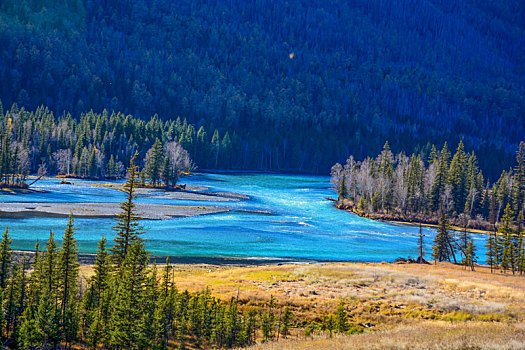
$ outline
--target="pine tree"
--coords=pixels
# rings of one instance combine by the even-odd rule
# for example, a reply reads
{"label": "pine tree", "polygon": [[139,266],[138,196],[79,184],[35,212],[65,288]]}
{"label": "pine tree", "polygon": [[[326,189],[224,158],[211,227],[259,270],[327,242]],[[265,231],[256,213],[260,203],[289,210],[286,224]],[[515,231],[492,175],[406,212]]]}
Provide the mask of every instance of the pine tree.
{"label": "pine tree", "polygon": [[349,330],[348,317],[346,308],[343,301],[341,300],[337,309],[336,314],[336,331],[339,333],[345,333]]}
{"label": "pine tree", "polygon": [[508,268],[512,267],[513,249],[513,245],[512,238],[513,232],[512,227],[514,220],[512,210],[510,204],[507,204],[502,218],[502,222],[498,230],[500,236],[497,244],[499,247],[498,249],[501,253],[501,267],[505,273]]}
{"label": "pine tree", "polygon": [[470,240],[467,246],[465,253],[465,265],[470,267],[473,272],[474,270],[474,265],[477,261],[475,252],[475,248],[473,240]]}
{"label": "pine tree", "polygon": [[94,348],[100,343],[106,341],[106,330],[108,326],[109,312],[109,305],[110,297],[109,292],[110,280],[110,266],[109,255],[106,249],[106,240],[103,235],[100,241],[99,240],[95,262],[94,273],[89,282],[89,287],[85,294],[83,306],[85,312],[83,322],[85,329],[86,337],[90,345]]}
{"label": "pine tree", "polygon": [[41,279],[41,284],[42,292],[46,290],[50,293],[50,298],[56,300],[55,295],[57,290],[58,278],[58,271],[57,264],[58,266],[57,251],[57,244],[54,238],[54,234],[51,230],[50,236],[46,245],[45,249],[45,253],[42,259],[42,264],[40,277]]}
{"label": "pine tree", "polygon": [[139,224],[140,217],[136,213],[134,200],[135,200],[137,196],[135,192],[137,183],[137,178],[138,166],[134,165],[138,153],[136,153],[130,162],[130,166],[128,169],[128,179],[124,186],[124,192],[126,196],[126,200],[120,204],[121,212],[116,216],[117,224],[112,228],[116,231],[116,235],[114,239],[115,243],[111,249],[113,260],[119,267],[125,258],[130,245],[135,241],[143,241],[139,236],[143,233],[142,228]]}
{"label": "pine tree", "polygon": [[462,213],[464,209],[464,205],[466,201],[467,190],[466,185],[467,175],[466,177],[467,165],[467,158],[462,141],[461,140],[450,164],[450,168],[448,178],[449,183],[452,185],[452,194],[455,205],[456,213]]}
{"label": "pine tree", "polygon": [[92,178],[97,176],[97,167],[96,160],[95,147],[93,147],[87,162],[87,173],[89,177],[93,177]]}
{"label": "pine tree", "polygon": [[12,241],[9,235],[9,231],[7,225],[0,243],[0,290],[4,290],[9,276],[9,272],[11,261],[11,257],[12,253],[10,245],[11,245]]}
{"label": "pine tree", "polygon": [[517,234],[516,253],[516,266],[517,270],[520,275],[525,272],[525,249],[524,234],[523,230],[524,226],[524,212],[525,211],[521,210],[518,216]]}
{"label": "pine tree", "polygon": [[75,229],[72,214],[70,214],[64,234],[62,243],[62,247],[59,253],[59,262],[58,266],[60,271],[58,284],[60,293],[61,307],[61,322],[65,343],[70,344],[75,338],[78,325],[78,319],[79,317],[77,308],[78,304],[77,298],[78,294],[79,262],[78,264],[78,250],[75,237]]}
{"label": "pine tree", "polygon": [[388,203],[390,202],[393,173],[393,155],[391,151],[387,140],[383,146],[383,150],[379,156],[377,161],[379,168],[379,193],[381,204],[381,212],[384,212],[386,207],[388,207]]}
{"label": "pine tree", "polygon": [[145,336],[150,346],[151,346],[156,335],[155,322],[155,313],[156,307],[158,303],[159,297],[159,290],[157,268],[155,261],[150,270],[146,279],[144,301],[142,305],[144,312],[143,318],[144,318],[145,331]]}
{"label": "pine tree", "polygon": [[107,164],[106,169],[106,174],[111,177],[115,176],[117,175],[116,166],[116,165],[113,154],[111,154],[110,159]]}
{"label": "pine tree", "polygon": [[524,209],[525,199],[525,142],[523,141],[519,144],[519,148],[516,156],[516,160],[517,164],[514,171],[514,178],[512,192],[512,198],[513,208],[514,212],[518,213]]}
{"label": "pine tree", "polygon": [[343,175],[340,182],[338,192],[338,201],[340,202],[346,198],[348,197],[348,193],[346,183],[346,177],[344,173]]}
{"label": "pine tree", "polygon": [[21,323],[23,319],[22,316],[26,308],[27,300],[27,288],[28,276],[27,271],[29,267],[29,261],[25,253],[22,260],[18,266],[16,275],[14,273],[11,281],[15,286],[17,298],[15,305],[14,319],[13,328],[13,332],[11,338],[13,341],[13,347],[15,348],[19,347],[18,341],[21,327]]}
{"label": "pine tree", "polygon": [[111,304],[110,317],[110,342],[111,346],[120,348],[143,347],[147,345],[146,337],[145,312],[144,304],[146,295],[145,290],[148,268],[148,255],[145,250],[144,245],[140,240],[134,240],[131,244],[119,271],[115,277],[115,290],[114,298]]}
{"label": "pine tree", "polygon": [[55,348],[58,343],[60,338],[59,331],[59,316],[57,313],[56,303],[51,291],[44,289],[39,304],[36,315],[36,333],[39,335],[39,339],[44,349],[51,345]]}
{"label": "pine tree", "polygon": [[434,244],[433,249],[432,256],[435,261],[450,261],[450,256],[453,254],[450,240],[449,230],[448,219],[444,210],[442,210],[440,219],[439,224],[437,230],[437,234],[434,240]]}
{"label": "pine tree", "polygon": [[30,308],[26,308],[23,313],[21,319],[21,324],[16,341],[17,345],[21,348],[28,349],[32,348],[36,348],[40,343],[40,336],[38,333],[38,325],[37,321],[32,312]]}
{"label": "pine tree", "polygon": [[293,315],[292,311],[289,307],[285,307],[282,319],[282,323],[281,332],[282,337],[286,339],[289,333],[290,328],[292,323]]}
{"label": "pine tree", "polygon": [[16,281],[19,277],[20,273],[20,266],[16,265],[13,265],[10,279],[8,284],[3,292],[2,296],[4,300],[4,308],[5,316],[2,311],[1,323],[5,323],[5,327],[1,329],[3,334],[3,329],[6,329],[6,335],[9,336],[10,332],[14,326],[15,320],[18,318],[17,305],[19,298],[18,283],[17,285]]}
{"label": "pine tree", "polygon": [[173,178],[172,165],[170,159],[168,156],[164,158],[164,161],[162,169],[162,174],[161,176],[165,186],[168,187],[174,187],[171,185],[175,182]]}
{"label": "pine tree", "polygon": [[445,190],[445,187],[448,182],[450,153],[447,147],[446,141],[437,161],[437,173],[431,188],[429,201],[430,203],[430,210],[437,211],[441,202],[441,198]]}
{"label": "pine tree", "polygon": [[218,165],[220,149],[220,142],[219,133],[217,129],[216,128],[213,134],[211,142],[212,154],[214,159],[213,166],[216,168]]}
{"label": "pine tree", "polygon": [[148,152],[150,157],[147,160],[146,168],[146,172],[151,182],[154,187],[158,185],[159,181],[161,178],[161,173],[163,162],[164,162],[163,147],[161,140],[158,137],[155,142],[151,148]]}
{"label": "pine tree", "polygon": [[98,244],[94,270],[95,273],[91,280],[91,284],[93,285],[94,289],[93,297],[95,306],[99,306],[100,300],[108,287],[109,283],[110,272],[109,259],[109,255],[106,249],[106,239],[103,235]]}
{"label": "pine tree", "polygon": [[496,234],[495,232],[493,233],[488,233],[487,240],[487,242],[485,246],[486,248],[486,263],[490,266],[491,270],[491,274],[492,273],[494,269],[498,264],[497,260],[496,241]]}
{"label": "pine tree", "polygon": [[233,147],[231,139],[228,131],[227,131],[224,136],[222,140],[220,149],[221,153],[221,166],[225,168],[229,168],[231,166],[232,154],[232,147]]}

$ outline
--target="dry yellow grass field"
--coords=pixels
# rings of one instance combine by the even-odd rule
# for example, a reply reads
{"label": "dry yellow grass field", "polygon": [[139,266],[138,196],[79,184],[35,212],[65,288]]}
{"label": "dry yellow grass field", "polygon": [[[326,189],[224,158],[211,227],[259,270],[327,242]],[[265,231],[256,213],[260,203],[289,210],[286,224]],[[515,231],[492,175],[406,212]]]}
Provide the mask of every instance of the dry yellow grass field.
{"label": "dry yellow grass field", "polygon": [[[331,263],[325,264],[274,265],[251,267],[234,267],[199,265],[175,265],[177,288],[181,290],[197,291],[209,287],[213,295],[225,300],[238,296],[242,307],[264,307],[272,295],[276,299],[278,306],[290,306],[297,317],[315,323],[335,311],[341,299],[348,309],[350,324],[364,330],[364,334],[330,337],[328,333],[317,330],[307,336],[297,329],[289,340],[257,345],[256,349],[419,349],[525,349],[525,277],[498,272],[491,274],[489,268],[479,267],[474,272],[448,263],[435,265],[360,263]],[[82,267],[86,276],[90,274],[90,267]]]}

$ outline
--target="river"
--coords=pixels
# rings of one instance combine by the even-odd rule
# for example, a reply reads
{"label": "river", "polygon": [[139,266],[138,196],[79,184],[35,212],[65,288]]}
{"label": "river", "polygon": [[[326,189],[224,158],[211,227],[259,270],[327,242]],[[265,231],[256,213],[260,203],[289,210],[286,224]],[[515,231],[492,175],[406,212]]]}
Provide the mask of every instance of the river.
{"label": "river", "polygon": [[[189,185],[208,186],[210,191],[234,192],[248,195],[250,199],[233,202],[193,201],[143,197],[137,200],[143,202],[176,205],[206,205],[223,206],[233,209],[225,213],[166,220],[143,220],[147,249],[154,254],[187,257],[285,258],[294,260],[391,262],[398,257],[418,257],[417,238],[419,229],[415,227],[378,222],[363,218],[338,210],[324,198],[336,196],[326,176],[316,176],[242,173],[244,174],[199,174],[183,178],[181,182]],[[57,179],[46,179],[36,183],[33,187],[46,192],[10,195],[1,193],[0,201],[36,203],[71,202],[121,202],[124,195],[115,189],[90,186],[87,181],[73,185],[61,185]],[[66,222],[65,218],[27,218],[23,219],[1,218],[0,225],[9,227],[14,249],[32,250],[37,240],[44,242],[48,237],[51,229],[57,238],[61,238]],[[96,251],[97,243],[103,233],[110,241],[115,235],[111,228],[115,223],[113,219],[77,218],[75,222],[77,228],[76,235],[80,252],[91,253]],[[430,259],[431,246],[435,233],[435,229],[424,229],[426,248],[425,258]],[[484,257],[485,236],[473,235],[479,256]]]}

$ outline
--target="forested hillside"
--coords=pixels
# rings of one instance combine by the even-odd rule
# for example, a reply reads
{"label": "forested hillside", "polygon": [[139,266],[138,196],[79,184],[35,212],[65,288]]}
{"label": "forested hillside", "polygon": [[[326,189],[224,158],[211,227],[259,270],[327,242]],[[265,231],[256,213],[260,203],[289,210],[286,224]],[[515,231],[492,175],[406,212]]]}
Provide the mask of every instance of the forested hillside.
{"label": "forested hillside", "polygon": [[99,114],[105,108],[148,119],[156,113],[163,119],[187,118],[188,123],[238,135],[234,142],[231,163],[221,163],[218,167],[326,172],[334,162],[344,160],[349,152],[360,159],[371,153],[380,151],[383,141],[388,138],[394,151],[417,152],[423,149],[429,154],[429,144],[457,143],[460,139],[478,154],[481,166],[490,179],[498,176],[491,169],[509,168],[518,143],[525,133],[525,20],[525,6],[521,0],[492,1],[414,0],[391,1],[369,0],[327,2],[316,0],[263,1],[217,0],[202,1],[138,0],[134,1],[54,0],[3,0],[0,7],[0,97],[6,106],[15,102],[31,111],[44,104],[56,112],[70,111],[75,118],[92,109]]}

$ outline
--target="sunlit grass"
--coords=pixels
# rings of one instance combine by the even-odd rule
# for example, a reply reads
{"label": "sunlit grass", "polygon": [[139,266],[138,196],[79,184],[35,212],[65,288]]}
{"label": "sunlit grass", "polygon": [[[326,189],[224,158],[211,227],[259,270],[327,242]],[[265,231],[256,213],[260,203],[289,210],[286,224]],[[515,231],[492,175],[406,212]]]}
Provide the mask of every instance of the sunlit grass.
{"label": "sunlit grass", "polygon": [[[378,348],[461,348],[465,345],[475,348],[509,348],[503,340],[515,341],[516,349],[525,343],[524,336],[515,334],[518,330],[525,331],[521,325],[525,320],[525,277],[506,275],[499,272],[491,273],[489,268],[479,267],[474,272],[459,266],[443,262],[437,265],[362,263],[331,263],[329,264],[277,265],[242,267],[199,265],[174,265],[175,280],[179,290],[199,291],[208,288],[214,296],[226,300],[237,298],[244,307],[266,308],[272,295],[278,309],[288,305],[299,318],[307,320],[313,326],[312,337],[305,339],[302,330],[294,330],[292,340],[283,343],[259,345],[259,349],[374,349],[376,342]],[[334,312],[343,299],[353,329],[364,331],[362,335],[327,337],[327,333],[315,327],[327,315]],[[93,268],[84,266],[80,269],[83,275],[89,277]],[[500,332],[496,337],[487,339],[486,332]],[[476,332],[484,333],[479,338],[475,337]],[[507,334],[509,338],[503,338],[500,334]]]}

